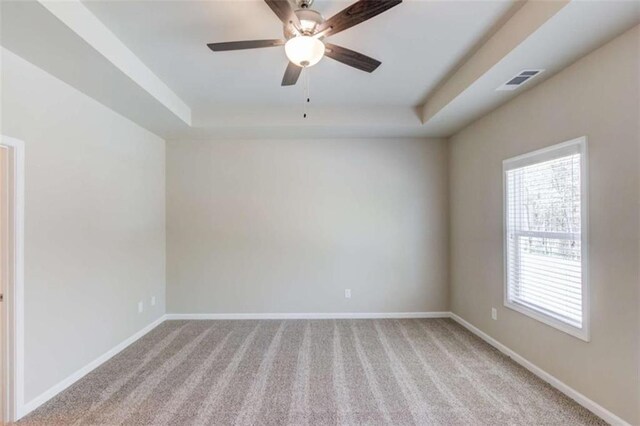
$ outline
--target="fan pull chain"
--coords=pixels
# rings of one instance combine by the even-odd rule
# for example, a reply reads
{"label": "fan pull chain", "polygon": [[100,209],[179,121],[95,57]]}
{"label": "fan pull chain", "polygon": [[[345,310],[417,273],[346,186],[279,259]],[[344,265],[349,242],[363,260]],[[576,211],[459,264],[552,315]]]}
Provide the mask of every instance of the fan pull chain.
{"label": "fan pull chain", "polygon": [[308,105],[310,102],[310,92],[309,75],[309,71],[306,67],[303,69],[304,73],[305,84],[304,87],[304,96],[305,100],[303,110],[303,118],[307,119],[308,114],[307,116]]}

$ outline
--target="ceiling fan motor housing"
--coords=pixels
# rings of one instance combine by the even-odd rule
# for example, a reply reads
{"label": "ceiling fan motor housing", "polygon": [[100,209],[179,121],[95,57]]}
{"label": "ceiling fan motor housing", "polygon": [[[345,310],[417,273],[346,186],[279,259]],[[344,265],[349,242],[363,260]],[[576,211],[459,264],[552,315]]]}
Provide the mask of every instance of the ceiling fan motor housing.
{"label": "ceiling fan motor housing", "polygon": [[297,4],[299,8],[309,8],[313,4],[314,0],[297,0],[295,3]]}
{"label": "ceiling fan motor housing", "polygon": [[[301,8],[294,12],[299,19],[301,28],[298,28],[303,35],[313,35],[315,32],[317,27],[324,22],[324,19],[320,13],[314,10],[306,8]],[[295,30],[289,25],[284,25],[284,34],[287,40],[297,35]]]}

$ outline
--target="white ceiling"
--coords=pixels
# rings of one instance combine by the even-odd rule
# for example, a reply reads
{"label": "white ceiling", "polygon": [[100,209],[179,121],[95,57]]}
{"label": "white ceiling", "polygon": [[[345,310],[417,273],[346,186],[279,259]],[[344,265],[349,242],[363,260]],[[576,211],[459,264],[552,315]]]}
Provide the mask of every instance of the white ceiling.
{"label": "white ceiling", "polygon": [[[297,86],[282,88],[280,82],[287,63],[283,47],[213,53],[205,45],[209,42],[278,38],[282,38],[282,24],[263,0],[237,1],[92,1],[85,1],[86,6],[152,70],[195,110],[211,108],[215,106],[296,105],[301,103],[303,94],[302,78]],[[330,42],[358,51],[382,61],[382,65],[371,75],[326,58],[309,70],[310,88],[314,105],[375,106],[416,106],[424,102],[425,97],[513,5],[514,0],[484,1],[406,1],[369,21],[329,38]],[[316,0],[313,7],[327,18],[348,6],[352,1]]]}
{"label": "white ceiling", "polygon": [[[446,137],[495,108],[549,78],[583,56],[640,22],[640,0],[510,1],[408,0],[375,18],[332,37],[330,41],[382,60],[382,66],[370,75],[326,58],[311,70],[311,104],[308,118],[302,119],[303,99],[302,84],[284,89],[279,85],[287,62],[282,48],[212,53],[205,43],[281,37],[281,24],[263,0],[194,1],[106,0],[42,0],[0,1],[0,45],[166,139],[334,137]],[[530,68],[546,68],[545,73],[513,92],[499,92],[494,89],[521,70]],[[354,1],[316,0],[315,7],[328,18]]]}

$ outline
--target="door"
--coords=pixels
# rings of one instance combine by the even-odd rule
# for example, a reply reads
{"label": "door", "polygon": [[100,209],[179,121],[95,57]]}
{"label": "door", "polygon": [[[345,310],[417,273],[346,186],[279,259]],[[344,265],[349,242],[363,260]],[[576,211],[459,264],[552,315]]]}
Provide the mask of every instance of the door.
{"label": "door", "polygon": [[8,237],[8,176],[7,172],[8,168],[8,155],[7,148],[0,146],[0,343],[0,425],[4,425],[5,413],[5,395],[6,373],[4,356],[6,348],[4,308],[4,297],[8,275]]}
{"label": "door", "polygon": [[0,304],[0,424],[9,423],[20,416],[24,405],[24,369],[24,345],[23,336],[24,332],[23,313],[24,217],[24,142],[0,134],[0,293],[2,297]]}

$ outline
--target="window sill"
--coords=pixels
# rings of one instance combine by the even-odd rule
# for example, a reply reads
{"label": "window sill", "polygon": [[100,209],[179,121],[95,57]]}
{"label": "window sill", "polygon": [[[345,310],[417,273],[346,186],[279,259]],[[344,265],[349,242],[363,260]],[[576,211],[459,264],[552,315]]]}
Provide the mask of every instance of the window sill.
{"label": "window sill", "polygon": [[504,302],[504,306],[550,326],[586,342],[590,342],[590,334],[586,323],[583,323],[583,328],[578,328],[574,326],[570,325],[548,315],[544,314],[526,306],[506,300]]}

